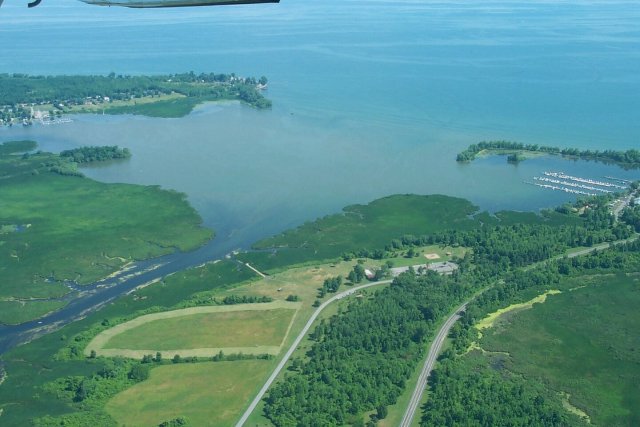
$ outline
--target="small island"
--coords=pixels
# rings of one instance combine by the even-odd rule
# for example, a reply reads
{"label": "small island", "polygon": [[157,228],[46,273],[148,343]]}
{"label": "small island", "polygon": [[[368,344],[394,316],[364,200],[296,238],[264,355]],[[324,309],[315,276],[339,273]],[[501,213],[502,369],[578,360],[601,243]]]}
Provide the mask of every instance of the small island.
{"label": "small island", "polygon": [[513,163],[518,163],[528,158],[543,155],[558,155],[569,158],[599,161],[599,162],[616,164],[625,169],[635,169],[640,168],[640,150],[632,149],[626,151],[606,150],[582,150],[574,148],[565,148],[545,146],[540,146],[536,144],[524,144],[516,142],[506,141],[484,141],[479,143],[470,145],[467,149],[457,154],[456,162],[470,162],[482,155],[507,155],[508,162]]}
{"label": "small island", "polygon": [[267,87],[268,78],[240,77],[232,74],[200,73],[189,72],[178,74],[147,76],[135,76],[110,74],[106,76],[99,75],[77,76],[33,76],[25,74],[0,74],[0,126],[12,126],[17,124],[30,125],[37,121],[46,124],[66,122],[64,115],[81,113],[120,114],[136,114],[154,117],[182,117],[190,113],[196,105],[209,101],[237,100],[259,109],[269,109],[272,103],[262,95],[261,91]]}

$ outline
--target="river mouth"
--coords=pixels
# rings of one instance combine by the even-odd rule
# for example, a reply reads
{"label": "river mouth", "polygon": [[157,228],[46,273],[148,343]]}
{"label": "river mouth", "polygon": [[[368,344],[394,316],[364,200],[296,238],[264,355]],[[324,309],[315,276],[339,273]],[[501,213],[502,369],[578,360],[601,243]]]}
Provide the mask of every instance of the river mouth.
{"label": "river mouth", "polygon": [[502,156],[486,157],[464,165],[456,163],[455,156],[469,143],[478,142],[473,134],[440,135],[424,140],[425,127],[406,127],[392,124],[363,126],[360,122],[343,123],[333,127],[277,109],[270,111],[259,111],[238,103],[206,103],[185,118],[165,119],[130,116],[75,115],[72,123],[55,126],[39,126],[1,131],[13,138],[26,138],[38,141],[42,150],[55,152],[88,144],[85,135],[92,135],[91,145],[113,145],[115,140],[134,154],[128,160],[81,168],[84,174],[99,181],[152,185],[183,192],[202,217],[204,225],[215,230],[216,238],[208,245],[214,258],[218,258],[233,250],[248,248],[256,241],[322,216],[338,212],[346,205],[364,203],[392,194],[445,194],[470,200],[482,210],[493,212],[501,210],[535,211],[556,206],[576,198],[572,195],[546,191],[527,184],[546,170],[560,170],[572,175],[594,178],[610,175],[625,179],[638,179],[637,171],[625,171],[615,166],[545,156],[529,159],[516,165],[508,164]]}

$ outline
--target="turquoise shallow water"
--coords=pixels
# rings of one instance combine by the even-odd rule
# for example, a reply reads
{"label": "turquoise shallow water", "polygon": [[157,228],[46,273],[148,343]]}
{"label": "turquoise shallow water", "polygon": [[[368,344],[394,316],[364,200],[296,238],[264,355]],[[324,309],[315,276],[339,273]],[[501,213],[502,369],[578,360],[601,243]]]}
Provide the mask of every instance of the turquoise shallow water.
{"label": "turquoise shallow water", "polygon": [[586,1],[485,1],[324,1],[284,0],[277,5],[144,11],[93,7],[71,0],[57,0],[30,11],[13,1],[0,10],[0,72],[57,73],[165,73],[193,70],[269,76],[273,111],[256,111],[235,103],[202,106],[184,120],[131,117],[79,116],[69,125],[0,130],[0,139],[30,137],[39,140],[44,150],[55,150],[86,144],[117,144],[131,148],[135,156],[129,162],[86,170],[87,175],[103,181],[155,184],[185,192],[208,224],[218,230],[221,247],[245,246],[256,239],[337,210],[349,203],[364,202],[393,193],[441,193],[468,198],[485,209],[535,210],[570,200],[573,196],[539,189],[522,183],[547,169],[596,178],[606,174],[637,179],[640,174],[592,163],[540,158],[513,167],[500,158],[483,159],[470,165],[457,165],[454,155],[469,144],[480,140],[503,139],[560,146],[624,149],[640,147],[640,10],[635,1],[590,2]]}

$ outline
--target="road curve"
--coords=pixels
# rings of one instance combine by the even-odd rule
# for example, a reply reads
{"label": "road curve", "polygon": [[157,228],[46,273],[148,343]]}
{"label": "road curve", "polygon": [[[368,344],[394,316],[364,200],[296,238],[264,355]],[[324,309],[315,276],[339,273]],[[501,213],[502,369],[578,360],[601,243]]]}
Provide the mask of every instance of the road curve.
{"label": "road curve", "polygon": [[309,330],[319,315],[327,306],[336,301],[353,294],[363,289],[374,286],[391,283],[393,280],[384,280],[365,284],[351,288],[334,296],[323,303],[316,309],[283,357],[256,396],[237,423],[235,427],[242,427],[262,399],[264,395],[286,364],[289,359]]}
{"label": "road curve", "polygon": [[460,312],[465,310],[468,303],[468,301],[456,309],[456,310],[447,320],[438,333],[431,345],[427,359],[426,359],[410,401],[405,413],[401,422],[400,427],[410,427],[423,395],[428,378],[432,370],[438,355],[439,354],[445,339],[448,335],[450,330],[453,325],[460,317]]}

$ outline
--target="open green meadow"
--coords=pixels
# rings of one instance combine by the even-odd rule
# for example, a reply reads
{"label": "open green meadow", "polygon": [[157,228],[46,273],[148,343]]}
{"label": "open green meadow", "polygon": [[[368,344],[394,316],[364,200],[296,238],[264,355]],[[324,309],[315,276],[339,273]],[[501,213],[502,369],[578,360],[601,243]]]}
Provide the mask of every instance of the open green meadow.
{"label": "open green meadow", "polygon": [[282,308],[278,309],[250,310],[242,310],[242,305],[237,305],[238,311],[215,312],[185,315],[176,317],[154,320],[124,331],[114,336],[105,343],[103,348],[129,349],[151,349],[161,351],[168,350],[210,348],[265,346],[280,346],[286,334],[296,310]]}
{"label": "open green meadow", "polygon": [[[0,225],[17,227],[13,232],[0,233],[0,300],[18,299],[30,305],[30,299],[59,297],[70,291],[60,281],[68,280],[89,283],[113,273],[131,260],[150,258],[175,251],[194,249],[211,238],[211,232],[201,227],[201,219],[195,210],[188,205],[183,194],[154,187],[122,184],[105,184],[77,176],[64,176],[50,171],[47,165],[58,161],[58,156],[45,153],[26,156],[0,155]],[[6,309],[0,312],[0,323],[15,323],[16,319],[25,320],[21,305],[5,303]],[[30,312],[30,318],[36,318],[51,310],[51,304],[36,303],[24,313]]]}
{"label": "open green meadow", "polygon": [[574,407],[586,413],[595,425],[612,426],[640,425],[640,318],[635,314],[640,303],[640,278],[637,274],[631,275],[620,274],[576,278],[564,281],[561,294],[549,295],[544,304],[535,304],[530,309],[516,312],[499,321],[497,327],[484,330],[480,345],[485,351],[509,353],[503,361],[506,369],[529,378],[539,380],[557,393],[568,396],[567,407]]}
{"label": "open green meadow", "polygon": [[272,362],[261,360],[248,360],[242,361],[171,365],[158,367],[152,370],[149,379],[117,395],[108,402],[105,409],[120,425],[135,426],[155,426],[163,422],[183,415],[192,426],[233,426],[241,413],[268,375],[272,367]]}
{"label": "open green meadow", "polygon": [[172,118],[179,118],[188,115],[199,104],[207,100],[196,97],[175,97],[172,99],[156,100],[152,102],[133,103],[129,103],[129,105],[109,106],[105,109],[105,113],[110,114],[128,114],[141,115],[149,117]]}

